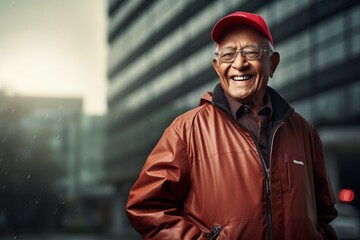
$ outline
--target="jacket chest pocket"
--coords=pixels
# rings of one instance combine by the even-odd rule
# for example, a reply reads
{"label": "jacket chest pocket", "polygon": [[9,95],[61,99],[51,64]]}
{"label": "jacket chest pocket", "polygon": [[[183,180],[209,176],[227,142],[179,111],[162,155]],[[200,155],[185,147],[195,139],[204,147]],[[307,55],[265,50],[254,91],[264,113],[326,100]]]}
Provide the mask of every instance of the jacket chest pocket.
{"label": "jacket chest pocket", "polygon": [[288,191],[294,188],[295,184],[297,188],[301,186],[298,185],[301,185],[306,182],[306,163],[303,157],[285,153],[286,154],[282,154],[281,160],[283,169],[281,176],[282,188],[283,191]]}

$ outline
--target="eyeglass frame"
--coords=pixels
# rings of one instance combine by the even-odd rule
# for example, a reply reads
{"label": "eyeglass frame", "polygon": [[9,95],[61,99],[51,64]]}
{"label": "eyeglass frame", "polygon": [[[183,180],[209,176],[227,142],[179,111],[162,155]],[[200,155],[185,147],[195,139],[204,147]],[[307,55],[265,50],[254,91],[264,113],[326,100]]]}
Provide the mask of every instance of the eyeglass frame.
{"label": "eyeglass frame", "polygon": [[[238,55],[238,53],[241,53],[241,56],[245,58],[248,61],[254,61],[260,59],[262,55],[262,52],[266,52],[273,53],[274,50],[272,49],[262,49],[252,48],[246,47],[242,49],[235,49],[235,55],[233,59],[229,61],[222,61],[219,54],[223,49],[234,49],[229,47],[228,48],[224,48],[219,50],[218,53],[216,50],[214,53],[217,57],[220,62],[223,63],[233,63]],[[251,49],[259,51],[259,57],[257,58],[248,59],[245,55],[246,53],[246,50],[248,50]],[[244,53],[245,51],[245,54]]]}

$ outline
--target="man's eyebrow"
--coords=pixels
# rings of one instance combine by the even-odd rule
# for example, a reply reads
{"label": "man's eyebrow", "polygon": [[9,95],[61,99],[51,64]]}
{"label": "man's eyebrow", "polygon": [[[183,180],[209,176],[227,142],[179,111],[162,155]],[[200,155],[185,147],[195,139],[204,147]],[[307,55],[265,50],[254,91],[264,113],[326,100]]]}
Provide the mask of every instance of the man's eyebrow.
{"label": "man's eyebrow", "polygon": [[[241,49],[246,48],[255,48],[259,49],[260,48],[259,45],[255,44],[250,44],[246,45],[243,45],[241,48]],[[237,49],[237,47],[235,46],[225,46],[220,48],[219,49],[219,50],[224,49]]]}
{"label": "man's eyebrow", "polygon": [[236,45],[232,44],[230,44],[228,45],[222,46],[222,47],[218,49],[225,49],[229,48],[236,49]]}
{"label": "man's eyebrow", "polygon": [[246,45],[242,48],[251,48],[251,47],[255,48],[259,48],[259,46],[255,44],[248,44],[250,45]]}

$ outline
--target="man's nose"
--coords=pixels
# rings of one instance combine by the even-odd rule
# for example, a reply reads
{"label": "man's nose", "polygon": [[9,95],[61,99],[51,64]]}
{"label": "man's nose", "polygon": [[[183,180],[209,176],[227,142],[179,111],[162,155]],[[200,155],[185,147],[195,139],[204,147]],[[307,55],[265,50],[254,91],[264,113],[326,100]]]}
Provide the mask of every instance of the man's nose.
{"label": "man's nose", "polygon": [[232,64],[233,67],[237,69],[240,69],[244,67],[247,67],[249,63],[248,62],[244,56],[243,56],[242,52],[238,52],[238,53],[234,60]]}

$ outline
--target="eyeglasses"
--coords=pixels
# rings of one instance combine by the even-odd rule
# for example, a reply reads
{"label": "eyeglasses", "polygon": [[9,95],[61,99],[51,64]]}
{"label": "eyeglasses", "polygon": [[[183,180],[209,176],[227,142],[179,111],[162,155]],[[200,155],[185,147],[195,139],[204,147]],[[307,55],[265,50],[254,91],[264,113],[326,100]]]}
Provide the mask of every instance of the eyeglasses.
{"label": "eyeglasses", "polygon": [[251,61],[256,60],[261,58],[262,51],[263,52],[272,52],[272,50],[259,49],[251,47],[247,47],[249,48],[238,49],[230,48],[224,48],[215,53],[217,56],[220,62],[225,63],[231,63],[234,61],[240,51],[242,57],[244,57],[247,61]]}

